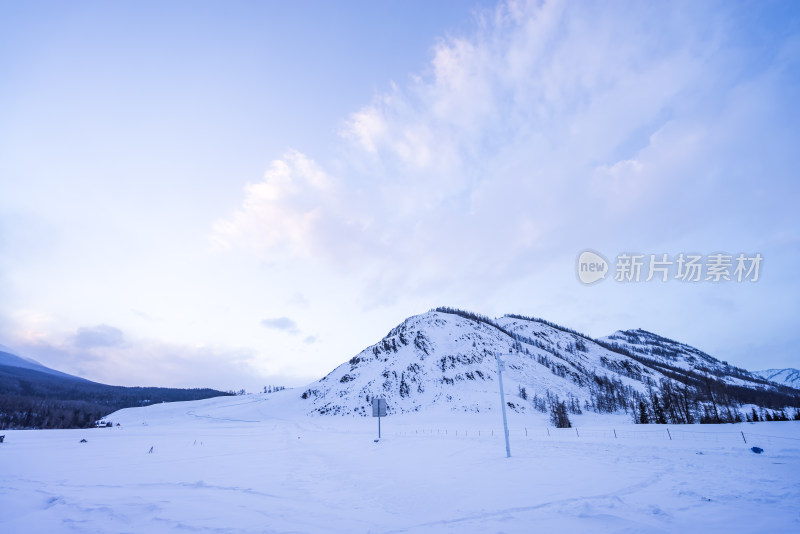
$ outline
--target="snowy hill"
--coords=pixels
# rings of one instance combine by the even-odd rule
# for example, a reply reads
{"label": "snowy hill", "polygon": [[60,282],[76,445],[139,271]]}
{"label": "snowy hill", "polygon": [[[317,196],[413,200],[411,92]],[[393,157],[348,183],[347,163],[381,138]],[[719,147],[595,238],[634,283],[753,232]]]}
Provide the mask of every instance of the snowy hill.
{"label": "snowy hill", "polygon": [[[0,521],[7,531],[55,531],[66,523],[97,532],[172,532],[176,530],[248,532],[531,532],[531,524],[552,532],[791,531],[797,519],[800,426],[795,422],[776,421],[725,425],[680,425],[688,410],[694,423],[713,412],[748,411],[747,398],[768,404],[800,401],[784,388],[731,367],[696,349],[641,331],[620,332],[599,341],[542,320],[511,315],[493,319],[455,310],[440,309],[406,319],[380,340],[308,387],[271,393],[159,404],[122,410],[108,417],[119,426],[88,431],[10,432],[2,453],[9,459],[0,480],[24,506],[8,506]],[[503,354],[511,459],[507,458],[498,403],[496,351]],[[583,414],[571,416],[574,428],[551,429],[545,412],[557,399]],[[372,395],[387,397],[390,413],[378,441],[376,421],[365,417]],[[634,425],[630,415],[643,407],[655,419],[660,412],[670,425]],[[45,464],[31,473],[30,464],[41,456]],[[322,417],[318,414],[337,414],[351,417]]]}
{"label": "snowy hill", "polygon": [[691,373],[700,373],[706,375],[712,375],[725,383],[757,388],[765,385],[762,377],[737,367],[731,366],[727,362],[718,360],[696,348],[658,335],[641,329],[616,332],[610,336],[597,340],[609,346],[630,353],[632,357],[645,360],[652,366],[686,374]]}
{"label": "snowy hill", "polygon": [[25,369],[59,377],[66,379],[73,380],[85,381],[85,379],[72,375],[67,374],[47,367],[32,359],[21,357],[1,349],[3,345],[0,345],[0,368],[6,367],[10,368]]}
{"label": "snowy hill", "polygon": [[467,412],[492,411],[498,409],[496,353],[502,354],[507,366],[503,381],[508,408],[514,412],[548,411],[554,403],[564,402],[572,414],[587,410],[603,413],[620,413],[645,407],[655,415],[662,409],[678,422],[689,422],[708,415],[707,402],[714,404],[714,418],[719,417],[716,404],[723,403],[725,416],[735,418],[737,405],[748,404],[771,407],[799,405],[800,397],[742,369],[728,365],[695,348],[640,330],[619,332],[597,341],[567,328],[538,319],[512,315],[491,319],[459,310],[441,308],[406,319],[383,338],[302,391],[302,398],[308,402],[308,413],[366,416],[372,396],[386,397],[390,413],[404,413],[438,409]]}
{"label": "snowy hill", "polygon": [[753,372],[757,375],[767,380],[790,387],[797,389],[800,389],[800,370],[792,368],[787,368],[783,369],[770,369]]}

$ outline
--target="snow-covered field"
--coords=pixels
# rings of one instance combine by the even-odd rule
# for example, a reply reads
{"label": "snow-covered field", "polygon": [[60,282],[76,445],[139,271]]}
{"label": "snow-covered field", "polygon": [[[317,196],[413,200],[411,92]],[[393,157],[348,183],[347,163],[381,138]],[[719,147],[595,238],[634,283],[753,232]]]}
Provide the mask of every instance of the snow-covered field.
{"label": "snow-covered field", "polygon": [[[5,443],[0,444],[0,533],[89,532],[426,532],[800,532],[800,422],[678,427],[633,426],[626,417],[574,416],[578,430],[547,430],[545,417],[510,414],[512,458],[506,458],[498,414],[459,415],[448,412],[395,416],[382,419],[383,440],[375,444],[377,421],[371,418],[307,417],[293,390],[277,394],[214,399],[125,410],[108,418],[121,426],[87,430],[5,431]],[[763,447],[763,454],[752,453],[751,446]]]}

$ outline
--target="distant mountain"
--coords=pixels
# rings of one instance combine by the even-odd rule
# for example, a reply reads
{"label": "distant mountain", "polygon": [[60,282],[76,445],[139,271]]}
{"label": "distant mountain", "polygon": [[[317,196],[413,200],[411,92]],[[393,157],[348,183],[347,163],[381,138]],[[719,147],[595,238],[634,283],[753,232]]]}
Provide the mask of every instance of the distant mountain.
{"label": "distant mountain", "polygon": [[734,421],[753,406],[775,409],[800,405],[800,393],[721,361],[697,349],[643,330],[620,331],[603,339],[594,339],[575,331],[540,319],[511,314],[494,319],[452,308],[440,308],[407,319],[377,342],[302,391],[310,413],[370,416],[369,403],[374,396],[386,398],[390,414],[437,409],[476,412],[498,410],[497,353],[505,360],[504,384],[507,408],[516,411],[548,411],[562,403],[570,412],[629,413],[633,418],[663,422]]}
{"label": "distant mountain", "polygon": [[4,350],[0,350],[0,367],[13,367],[31,370],[43,373],[70,379],[84,381],[85,379],[72,375],[67,374],[47,367],[32,359],[20,357]]}
{"label": "distant mountain", "polygon": [[800,370],[792,368],[786,368],[784,369],[771,369],[756,371],[755,374],[762,377],[767,380],[790,387],[797,389],[800,389]]}
{"label": "distant mountain", "polygon": [[611,335],[596,341],[607,348],[625,353],[635,359],[657,369],[668,375],[677,373],[684,376],[710,376],[729,385],[753,388],[760,388],[766,385],[762,377],[738,367],[732,366],[690,346],[641,329],[618,331]]}
{"label": "distant mountain", "polygon": [[197,400],[229,394],[210,389],[186,389],[112,386],[94,382],[49,368],[33,360],[24,358],[5,351],[0,351],[0,430],[8,428],[65,428],[90,426],[106,415],[123,408],[163,402]]}

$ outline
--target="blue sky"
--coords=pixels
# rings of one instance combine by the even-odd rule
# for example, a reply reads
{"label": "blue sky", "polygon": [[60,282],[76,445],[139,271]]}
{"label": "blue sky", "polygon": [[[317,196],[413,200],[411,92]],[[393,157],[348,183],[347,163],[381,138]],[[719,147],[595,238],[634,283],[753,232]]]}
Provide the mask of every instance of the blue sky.
{"label": "blue sky", "polygon": [[[493,315],[517,313],[542,317],[599,336],[637,326],[696,346],[719,358],[750,369],[799,366],[800,240],[799,189],[800,9],[796,3],[492,2],[52,2],[0,2],[0,344],[55,368],[108,383],[257,389],[266,384],[300,385],[319,377],[381,337],[405,317],[445,304]],[[575,259],[585,248],[601,252],[613,265],[618,254],[762,254],[758,282],[601,282],[587,287],[577,280]]]}

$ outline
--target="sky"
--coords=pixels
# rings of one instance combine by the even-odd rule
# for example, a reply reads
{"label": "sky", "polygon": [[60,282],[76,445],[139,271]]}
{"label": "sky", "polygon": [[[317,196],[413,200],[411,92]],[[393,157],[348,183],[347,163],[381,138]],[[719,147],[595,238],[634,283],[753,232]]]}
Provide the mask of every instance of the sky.
{"label": "sky", "polygon": [[[377,341],[407,317],[448,305],[495,317],[508,313],[541,317],[600,338],[622,329],[643,328],[697,347],[722,360],[751,370],[800,366],[800,126],[800,4],[793,2],[346,1],[250,2],[0,2],[0,346],[59,370],[110,384],[259,390],[266,385],[303,386]],[[578,256],[590,249],[607,261],[606,277],[588,285],[578,278]],[[702,276],[697,282],[677,279],[680,256],[701,256]],[[643,256],[642,278],[617,280],[626,256]],[[715,281],[710,268],[716,253],[730,258],[730,280]],[[653,255],[668,264],[667,282],[658,274],[646,282]],[[759,268],[736,280],[739,255]]]}

